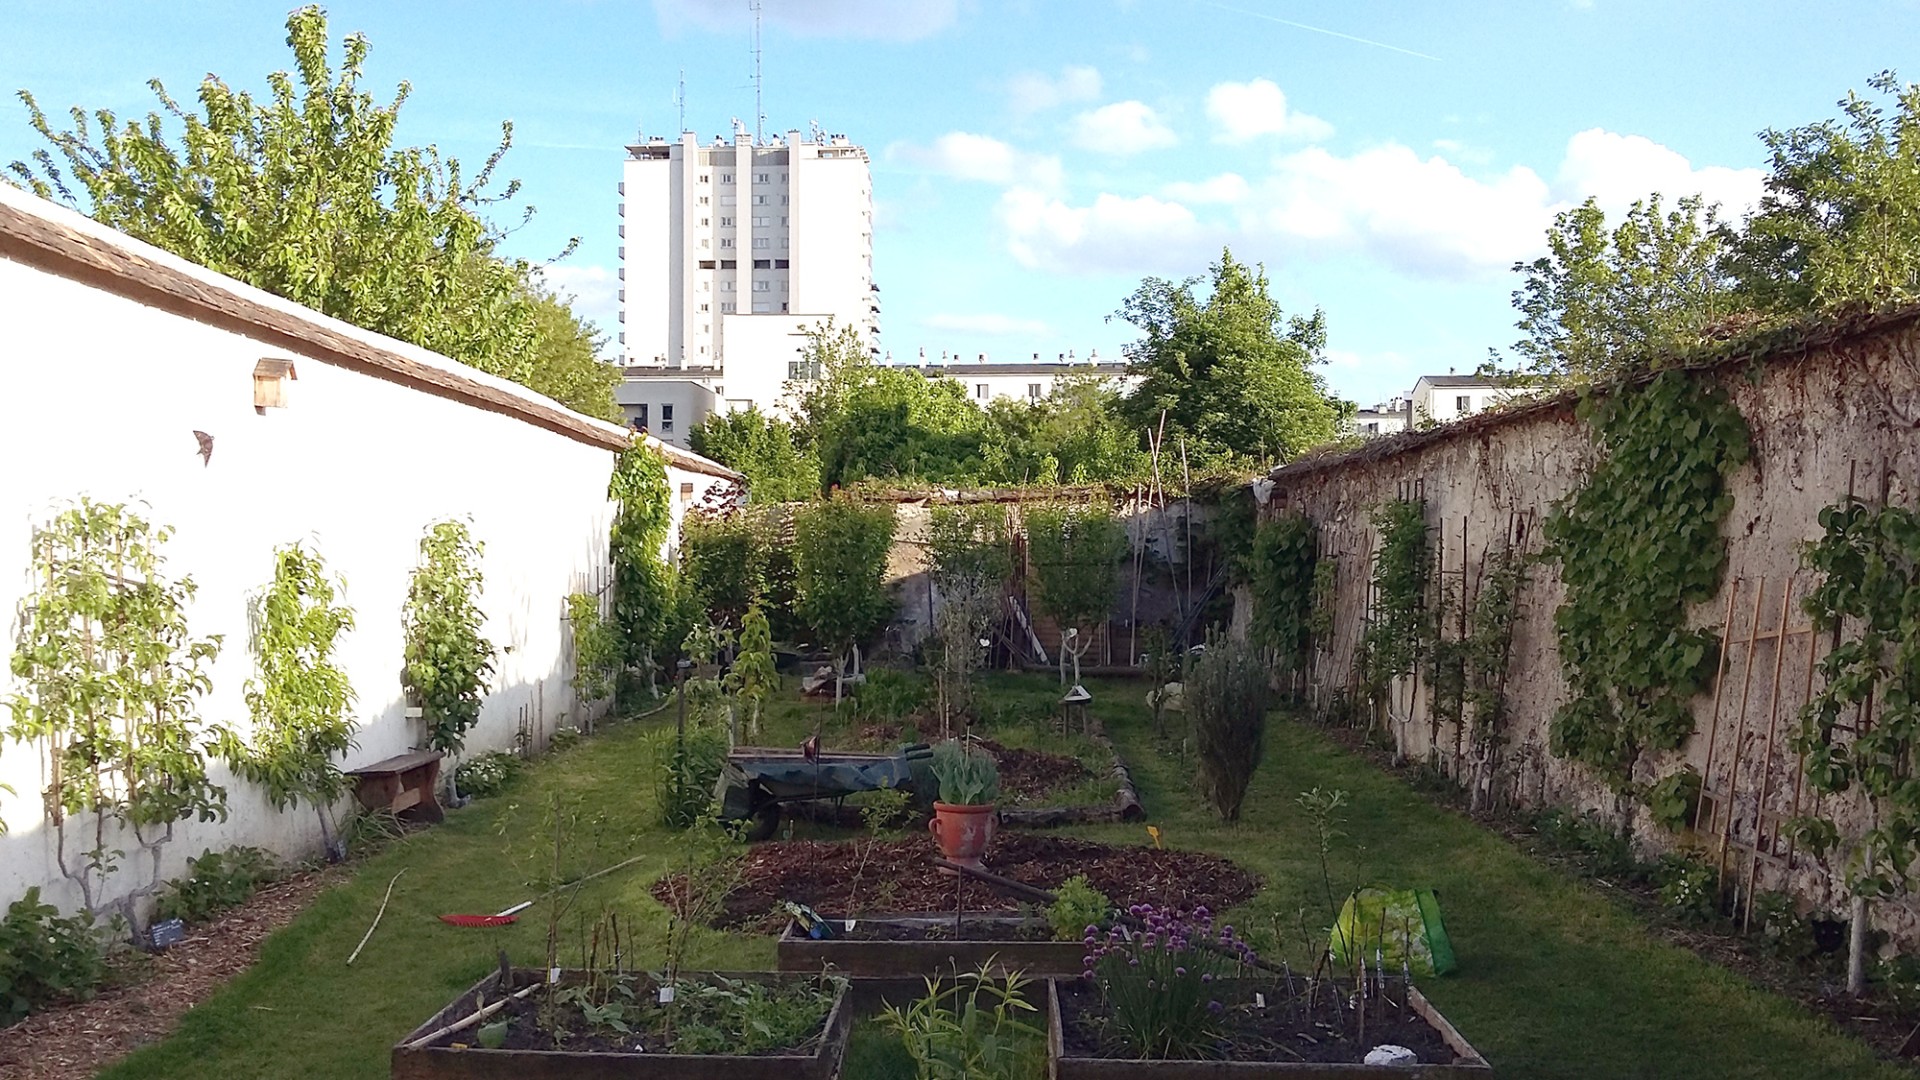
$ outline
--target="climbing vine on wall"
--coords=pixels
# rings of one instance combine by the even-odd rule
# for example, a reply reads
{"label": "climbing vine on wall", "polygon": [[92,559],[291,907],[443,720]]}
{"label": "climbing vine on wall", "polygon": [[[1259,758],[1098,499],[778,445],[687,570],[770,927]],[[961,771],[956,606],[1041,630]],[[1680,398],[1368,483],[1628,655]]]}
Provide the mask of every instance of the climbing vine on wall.
{"label": "climbing vine on wall", "polygon": [[[1822,631],[1842,627],[1853,632],[1819,664],[1825,683],[1802,713],[1794,744],[1805,757],[1805,777],[1814,792],[1831,795],[1858,789],[1867,807],[1867,829],[1844,842],[1833,820],[1810,816],[1794,822],[1801,841],[1822,856],[1843,849],[1849,853],[1846,885],[1857,901],[1893,897],[1910,883],[1920,851],[1920,786],[1914,783],[1913,766],[1920,743],[1920,512],[1897,506],[1870,507],[1856,500],[1823,509],[1819,518],[1824,534],[1804,552],[1804,562],[1821,577],[1804,606]],[[1840,737],[1842,726],[1855,728],[1850,736]]]}
{"label": "climbing vine on wall", "polygon": [[1376,701],[1381,701],[1392,679],[1413,673],[1427,635],[1425,603],[1431,575],[1432,554],[1427,541],[1423,502],[1412,500],[1391,500],[1375,508],[1372,521],[1378,537],[1372,580],[1373,596],[1372,617],[1359,642],[1358,666],[1364,686]]}
{"label": "climbing vine on wall", "polygon": [[[219,736],[200,722],[195,700],[211,688],[205,669],[219,653],[220,637],[192,637],[185,613],[196,591],[191,578],[169,579],[161,549],[172,534],[123,505],[81,500],[32,532],[35,587],[19,613],[10,670],[22,691],[8,697],[8,735],[13,741],[39,743],[46,754],[45,808],[57,838],[56,854],[62,873],[78,885],[89,910],[97,909],[104,884],[124,856],[107,831],[110,821],[131,828],[138,843],[154,853],[173,823],[193,816],[209,821],[225,815],[225,792],[208,777],[207,764]],[[91,847],[74,851],[69,819],[83,815]]]}
{"label": "climbing vine on wall", "polygon": [[572,687],[581,704],[596,702],[608,696],[614,690],[614,677],[620,661],[621,644],[612,622],[602,616],[599,597],[584,593],[573,593],[566,598],[567,617],[572,639],[574,666]]}
{"label": "climbing vine on wall", "polygon": [[334,760],[353,746],[351,710],[355,697],[348,675],[332,661],[336,639],[355,625],[352,609],[336,603],[339,585],[327,572],[322,557],[296,543],[274,551],[274,579],[254,600],[249,619],[249,642],[257,670],[243,691],[253,723],[248,738],[228,737],[221,751],[238,774],[263,788],[277,809],[286,809],[304,801],[315,807],[325,834],[328,830],[327,808],[346,791],[347,782]]}
{"label": "climbing vine on wall", "polygon": [[1271,650],[1282,670],[1297,672],[1305,669],[1313,648],[1318,556],[1318,530],[1310,518],[1296,512],[1263,520],[1253,532],[1248,558],[1249,584],[1253,602],[1253,636],[1257,643]]}
{"label": "climbing vine on wall", "polygon": [[1724,480],[1750,453],[1746,423],[1722,389],[1686,371],[1663,372],[1644,385],[1587,396],[1578,414],[1594,430],[1601,458],[1585,486],[1561,502],[1546,523],[1547,557],[1558,560],[1567,596],[1555,616],[1559,655],[1572,692],[1553,720],[1549,742],[1554,753],[1584,762],[1621,791],[1629,786],[1632,767],[1644,751],[1676,749],[1695,727],[1688,702],[1712,681],[1715,636],[1686,626],[1687,607],[1717,594],[1727,558],[1721,527],[1733,503]]}
{"label": "climbing vine on wall", "polygon": [[421,561],[414,571],[404,609],[405,641],[404,686],[423,711],[428,747],[450,754],[458,753],[469,730],[478,723],[487,680],[494,671],[494,647],[481,633],[485,618],[478,605],[484,581],[479,564],[485,546],[473,540],[465,524],[455,521],[443,521],[429,526],[419,545]]}
{"label": "climbing vine on wall", "polygon": [[644,441],[637,439],[618,456],[607,494],[617,507],[609,539],[609,551],[614,573],[613,621],[620,640],[621,668],[645,672],[651,684],[655,659],[667,644],[680,606],[673,576],[660,555],[671,525],[671,504],[664,457]]}

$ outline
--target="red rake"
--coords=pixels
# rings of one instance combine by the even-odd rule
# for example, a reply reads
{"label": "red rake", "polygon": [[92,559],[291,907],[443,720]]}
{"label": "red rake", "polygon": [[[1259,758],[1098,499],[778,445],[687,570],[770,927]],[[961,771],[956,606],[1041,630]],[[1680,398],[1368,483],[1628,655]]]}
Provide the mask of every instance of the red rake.
{"label": "red rake", "polygon": [[494,915],[464,914],[445,914],[438,916],[440,920],[451,925],[470,928],[503,926],[517,922],[517,913],[530,906],[534,901],[528,900]]}

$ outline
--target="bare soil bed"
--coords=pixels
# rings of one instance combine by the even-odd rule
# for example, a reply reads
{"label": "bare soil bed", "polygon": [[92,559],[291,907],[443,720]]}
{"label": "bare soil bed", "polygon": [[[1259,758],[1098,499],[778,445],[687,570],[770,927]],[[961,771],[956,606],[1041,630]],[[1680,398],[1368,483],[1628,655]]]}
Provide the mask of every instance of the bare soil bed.
{"label": "bare soil bed", "polygon": [[1038,801],[1055,792],[1077,786],[1094,777],[1079,759],[1071,756],[1027,749],[1007,747],[993,740],[982,740],[980,744],[993,756],[998,768],[1002,801],[1012,805],[1021,805]]}
{"label": "bare soil bed", "polygon": [[[929,837],[914,836],[885,842],[773,841],[752,846],[746,855],[743,882],[727,897],[718,927],[776,933],[789,917],[779,904],[788,899],[834,915],[878,911],[951,911],[959,889],[966,911],[1014,911],[1018,902],[977,883],[958,884],[955,878],[939,874],[931,861],[938,854]],[[1102,844],[1073,838],[1009,831],[998,834],[984,861],[990,871],[1047,890],[1080,873],[1122,908],[1139,903],[1188,908],[1203,905],[1220,912],[1253,896],[1260,883],[1255,876],[1230,861],[1204,853]],[[674,878],[655,883],[654,896],[663,898]]]}

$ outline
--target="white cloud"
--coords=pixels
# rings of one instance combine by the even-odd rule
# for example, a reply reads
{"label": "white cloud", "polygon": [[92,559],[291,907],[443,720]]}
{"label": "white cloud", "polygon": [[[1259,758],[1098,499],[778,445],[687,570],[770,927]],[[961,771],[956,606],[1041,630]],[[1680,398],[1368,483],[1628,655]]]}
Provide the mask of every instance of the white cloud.
{"label": "white cloud", "polygon": [[1128,197],[1101,193],[1089,206],[1076,207],[1032,189],[1016,188],[1003,195],[998,211],[1008,233],[1010,249],[1016,260],[1030,267],[1072,271],[1123,271],[1164,266],[1179,259],[1180,252],[1206,248],[1211,242],[1193,212],[1184,205],[1150,196]]}
{"label": "white cloud", "polygon": [[1757,168],[1737,169],[1715,166],[1695,169],[1686,157],[1665,146],[1639,135],[1623,135],[1596,128],[1577,133],[1570,140],[1558,174],[1559,185],[1574,202],[1592,195],[1613,218],[1623,213],[1633,203],[1656,191],[1662,194],[1668,207],[1683,196],[1699,193],[1723,206],[1723,216],[1735,220],[1756,207],[1764,190],[1765,171]]}
{"label": "white cloud", "polygon": [[1128,100],[1107,105],[1078,115],[1073,122],[1071,141],[1076,146],[1096,152],[1120,156],[1173,146],[1179,141],[1177,136],[1159,117],[1153,108],[1138,100]]}
{"label": "white cloud", "polygon": [[[955,23],[960,0],[780,0],[764,8],[764,20],[799,36],[867,38],[912,41],[932,36]],[[750,25],[753,18],[744,0],[654,0],[654,10],[665,31],[672,32],[686,26],[709,30],[735,31]]]}
{"label": "white cloud", "polygon": [[1217,126],[1216,141],[1228,143],[1244,143],[1266,135],[1309,141],[1325,140],[1334,132],[1332,126],[1320,118],[1290,110],[1284,93],[1275,83],[1265,78],[1245,83],[1224,82],[1217,84],[1209,91],[1206,106],[1207,113]]}
{"label": "white cloud", "polygon": [[1025,116],[1049,110],[1064,104],[1089,102],[1097,99],[1104,83],[1098,70],[1092,66],[1071,65],[1062,69],[1058,77],[1051,77],[1043,73],[1029,72],[1018,74],[1009,80],[1007,90],[1010,106],[1016,115]]}
{"label": "white cloud", "polygon": [[1016,335],[1032,337],[1051,336],[1051,329],[1045,321],[1034,319],[1023,319],[997,313],[960,314],[956,313],[935,313],[924,320],[924,325],[931,329],[956,331],[986,335]]}
{"label": "white cloud", "polygon": [[1178,181],[1167,184],[1162,193],[1172,200],[1187,203],[1238,203],[1245,200],[1250,190],[1248,182],[1237,173],[1226,173],[1200,181]]}
{"label": "white cloud", "polygon": [[966,132],[950,132],[937,138],[930,148],[901,142],[888,148],[888,156],[918,167],[959,179],[1003,185],[1023,185],[1050,190],[1060,187],[1062,172],[1059,159],[1054,156],[1028,153],[990,136]]}
{"label": "white cloud", "polygon": [[608,340],[601,352],[603,356],[617,356],[619,352],[616,333],[619,329],[619,283],[616,272],[604,266],[561,262],[544,268],[541,275],[545,284],[562,298],[572,297],[572,308],[576,316],[593,323]]}

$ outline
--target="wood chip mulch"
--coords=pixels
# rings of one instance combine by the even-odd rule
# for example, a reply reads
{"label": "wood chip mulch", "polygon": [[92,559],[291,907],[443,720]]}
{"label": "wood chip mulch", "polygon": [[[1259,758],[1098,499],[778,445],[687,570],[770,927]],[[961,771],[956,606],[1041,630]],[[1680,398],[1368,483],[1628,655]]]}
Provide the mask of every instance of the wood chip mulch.
{"label": "wood chip mulch", "polygon": [[0,1031],[0,1080],[85,1080],[136,1049],[168,1037],[184,1013],[252,965],[264,940],[304,911],[320,893],[350,876],[350,868],[333,867],[299,872],[264,887],[241,906],[204,925],[190,927],[187,938],[165,951],[120,969],[131,973],[130,981],[104,990],[92,1000],[42,1011]]}

